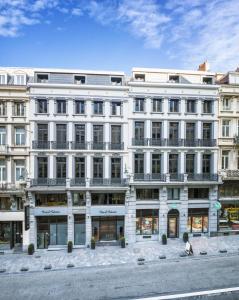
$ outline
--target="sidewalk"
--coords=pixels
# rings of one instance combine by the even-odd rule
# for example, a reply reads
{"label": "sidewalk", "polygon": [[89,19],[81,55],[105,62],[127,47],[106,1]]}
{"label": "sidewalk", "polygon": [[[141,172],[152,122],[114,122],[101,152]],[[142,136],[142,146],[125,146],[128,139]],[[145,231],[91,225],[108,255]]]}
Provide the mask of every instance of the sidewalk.
{"label": "sidewalk", "polygon": [[[0,256],[0,269],[5,269],[7,273],[21,272],[21,268],[24,267],[29,268],[29,271],[42,271],[46,265],[51,265],[53,269],[65,269],[68,264],[72,264],[76,267],[83,267],[102,266],[116,264],[137,264],[138,258],[143,258],[147,261],[152,261],[159,260],[159,256],[165,255],[167,259],[174,259],[179,258],[180,253],[184,252],[185,246],[184,242],[179,239],[172,240],[168,239],[168,245],[163,245],[159,242],[143,242],[128,246],[124,249],[117,246],[97,247],[94,251],[88,248],[74,249],[72,253],[67,253],[66,250],[55,251],[39,250],[36,251],[33,256],[30,256],[25,253],[21,254],[5,254]],[[226,249],[228,254],[235,253],[239,253],[239,236],[227,236],[225,237],[215,237],[211,238],[205,237],[199,237],[190,239],[194,252],[194,256],[199,256],[201,251],[206,251],[208,255],[219,255],[219,250]]]}

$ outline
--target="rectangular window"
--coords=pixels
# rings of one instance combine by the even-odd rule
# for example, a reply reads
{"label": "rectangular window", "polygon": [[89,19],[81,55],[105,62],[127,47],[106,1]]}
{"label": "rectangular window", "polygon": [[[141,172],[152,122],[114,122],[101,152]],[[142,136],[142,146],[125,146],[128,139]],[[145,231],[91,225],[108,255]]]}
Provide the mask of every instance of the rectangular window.
{"label": "rectangular window", "polygon": [[138,141],[143,141],[144,139],[144,122],[135,122],[135,140]]}
{"label": "rectangular window", "polygon": [[17,85],[25,85],[25,75],[15,75],[14,78],[14,84]]}
{"label": "rectangular window", "polygon": [[230,120],[223,120],[222,123],[222,136],[225,137],[229,137],[230,135]]}
{"label": "rectangular window", "polygon": [[[111,125],[111,143],[112,145],[111,149],[120,149],[121,139],[121,125]],[[113,147],[115,148],[112,148]]]}
{"label": "rectangular window", "polygon": [[209,188],[189,188],[188,191],[188,199],[209,199]]}
{"label": "rectangular window", "polygon": [[224,98],[223,101],[223,109],[224,111],[228,111],[231,110],[231,103],[230,99],[226,98]]}
{"label": "rectangular window", "polygon": [[57,112],[59,114],[66,114],[66,100],[56,100]]}
{"label": "rectangular window", "polygon": [[159,198],[159,189],[136,189],[136,199],[139,200],[158,200]]}
{"label": "rectangular window", "polygon": [[186,103],[186,112],[189,113],[195,113],[196,111],[196,104],[195,100],[187,100]]}
{"label": "rectangular window", "polygon": [[152,154],[152,174],[161,174],[161,154]]}
{"label": "rectangular window", "polygon": [[37,83],[47,83],[48,81],[48,74],[37,74]]}
{"label": "rectangular window", "polygon": [[170,99],[169,102],[169,112],[175,112],[173,113],[179,112],[179,99]]}
{"label": "rectangular window", "polygon": [[85,178],[85,157],[75,157],[75,178]]}
{"label": "rectangular window", "polygon": [[83,124],[76,124],[75,127],[75,140],[76,144],[84,144],[85,142],[85,125]]}
{"label": "rectangular window", "polygon": [[66,178],[66,157],[56,157],[56,177],[60,179],[61,178]]}
{"label": "rectangular window", "polygon": [[144,105],[145,99],[143,98],[136,98],[135,101],[135,112],[144,112]]}
{"label": "rectangular window", "polygon": [[201,215],[199,211],[198,213],[189,213],[188,219],[188,223],[187,228],[188,226],[188,232],[193,233],[207,233],[208,231],[208,212],[206,216],[202,211],[202,213]]}
{"label": "rectangular window", "polygon": [[169,154],[169,174],[172,175],[177,175],[178,173],[178,154]]}
{"label": "rectangular window", "polygon": [[23,116],[21,117],[25,116],[25,104],[21,102],[15,102],[13,105],[13,115],[16,116]]}
{"label": "rectangular window", "polygon": [[93,125],[93,143],[96,144],[103,144],[103,135],[104,131],[103,133],[104,128],[103,125]]}
{"label": "rectangular window", "polygon": [[186,154],[186,173],[189,174],[194,174],[195,172],[195,154]]}
{"label": "rectangular window", "polygon": [[23,160],[16,160],[15,163],[15,181],[24,180],[25,178],[25,164]]}
{"label": "rectangular window", "polygon": [[40,157],[36,158],[38,159],[38,178],[46,178],[44,179],[48,178],[48,158],[46,157]]}
{"label": "rectangular window", "polygon": [[0,128],[0,145],[5,145],[6,143],[6,128],[2,126]]}
{"label": "rectangular window", "polygon": [[212,100],[204,100],[203,103],[203,113],[211,114],[212,112],[212,108],[213,104]]}
{"label": "rectangular window", "polygon": [[6,84],[6,76],[4,75],[0,75],[0,84],[2,85]]}
{"label": "rectangular window", "polygon": [[168,188],[167,190],[168,200],[179,200],[180,198],[180,188]]}
{"label": "rectangular window", "polygon": [[134,78],[135,76],[135,80],[140,81],[145,81],[145,74],[135,74]]}
{"label": "rectangular window", "polygon": [[15,145],[25,145],[25,129],[23,128],[15,128]]}
{"label": "rectangular window", "polygon": [[153,112],[157,112],[155,113],[159,112],[162,112],[162,99],[155,99],[151,100],[153,101]]}
{"label": "rectangular window", "polygon": [[169,75],[169,82],[172,83],[179,83],[180,78],[179,75]]}
{"label": "rectangular window", "polygon": [[103,113],[103,102],[101,101],[94,101],[93,104],[93,113],[96,115],[102,115]]}
{"label": "rectangular window", "polygon": [[186,123],[186,139],[189,143],[191,140],[191,142],[195,140],[195,123]]}
{"label": "rectangular window", "polygon": [[213,78],[211,77],[203,77],[202,79],[202,83],[205,84],[213,84]]}
{"label": "rectangular window", "polygon": [[125,194],[123,193],[112,193],[108,194],[104,193],[92,193],[91,195],[91,199],[92,205],[124,205],[125,203]]}
{"label": "rectangular window", "polygon": [[177,141],[179,137],[179,123],[175,122],[170,122],[169,125],[169,140],[173,141]]}
{"label": "rectangular window", "polygon": [[72,195],[72,202],[73,206],[85,206],[86,204],[85,193],[83,192],[74,192]]}
{"label": "rectangular window", "polygon": [[203,140],[210,140],[212,137],[212,124],[210,123],[203,123]]}
{"label": "rectangular window", "polygon": [[203,154],[202,169],[202,173],[205,174],[210,174],[211,168],[211,155],[209,154]]}
{"label": "rectangular window", "polygon": [[48,124],[37,124],[38,140],[40,142],[48,142]]}
{"label": "rectangular window", "polygon": [[122,115],[121,114],[121,106],[122,106],[121,102],[112,102],[111,105],[111,115],[118,116]]}
{"label": "rectangular window", "polygon": [[103,158],[99,158],[95,157],[93,159],[93,178],[99,179],[97,178],[103,178]]}
{"label": "rectangular window", "polygon": [[159,211],[155,209],[144,209],[142,210],[136,210],[136,234],[139,235],[147,235],[158,234],[159,230]]}
{"label": "rectangular window", "polygon": [[111,77],[111,81],[112,85],[122,85],[122,78],[120,77]]}
{"label": "rectangular window", "polygon": [[162,123],[160,122],[152,122],[152,139],[155,140],[161,140],[162,136]]}
{"label": "rectangular window", "polygon": [[6,181],[6,161],[4,160],[0,160],[0,182]]}
{"label": "rectangular window", "polygon": [[112,156],[111,161],[111,178],[115,178],[120,179],[121,177],[121,158],[113,158]]}
{"label": "rectangular window", "polygon": [[75,103],[75,114],[85,114],[85,101],[81,100],[76,100]]}
{"label": "rectangular window", "polygon": [[139,174],[144,174],[144,154],[135,154],[134,157],[134,173]]}
{"label": "rectangular window", "polygon": [[0,116],[6,116],[7,112],[7,109],[6,102],[1,101],[0,104]]}
{"label": "rectangular window", "polygon": [[56,138],[57,144],[62,145],[66,144],[67,138],[67,125],[65,124],[56,124]]}
{"label": "rectangular window", "polygon": [[222,151],[222,168],[223,170],[227,170],[229,165],[229,151],[224,151],[226,150]]}
{"label": "rectangular window", "polygon": [[76,84],[80,84],[78,85],[82,84],[85,84],[86,78],[85,76],[77,75],[75,75],[74,78],[74,83]]}
{"label": "rectangular window", "polygon": [[47,99],[39,99],[35,100],[37,101],[37,112],[40,113],[44,114],[48,113],[48,104]]}

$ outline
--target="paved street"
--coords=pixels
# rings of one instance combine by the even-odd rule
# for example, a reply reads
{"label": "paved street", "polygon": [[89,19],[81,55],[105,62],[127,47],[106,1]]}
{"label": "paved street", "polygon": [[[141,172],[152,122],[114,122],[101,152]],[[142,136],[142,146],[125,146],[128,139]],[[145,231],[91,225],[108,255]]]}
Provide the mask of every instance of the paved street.
{"label": "paved street", "polygon": [[[1,289],[0,300],[54,299],[63,299],[72,300],[81,299],[86,300],[129,299],[133,299],[143,297],[150,297],[167,293],[175,293],[214,289],[228,287],[235,287],[239,286],[239,259],[238,255],[229,255],[231,256],[212,257],[182,258],[175,260],[161,260],[143,265],[131,265],[111,266],[70,269],[66,270],[32,272],[17,274],[0,274]],[[223,299],[239,299],[239,294],[236,298],[220,298]]]}

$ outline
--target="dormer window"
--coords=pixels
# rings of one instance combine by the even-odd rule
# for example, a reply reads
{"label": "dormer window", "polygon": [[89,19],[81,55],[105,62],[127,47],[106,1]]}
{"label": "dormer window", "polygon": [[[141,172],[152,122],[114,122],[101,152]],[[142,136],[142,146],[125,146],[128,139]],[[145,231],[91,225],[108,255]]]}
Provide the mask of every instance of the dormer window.
{"label": "dormer window", "polygon": [[74,78],[74,83],[76,84],[80,84],[78,85],[82,84],[85,84],[86,80],[86,77],[85,76],[75,75]]}
{"label": "dormer window", "polygon": [[180,80],[179,75],[169,75],[169,82],[172,83],[179,83],[179,78]]}
{"label": "dormer window", "polygon": [[7,76],[3,74],[0,74],[0,84],[2,85],[7,84],[6,76],[7,78]]}
{"label": "dormer window", "polygon": [[145,81],[145,74],[135,74],[135,80],[140,81]]}
{"label": "dormer window", "polygon": [[18,75],[14,75],[14,84],[17,85],[25,85],[26,83],[26,79],[25,81],[26,76],[24,74],[20,74]]}
{"label": "dormer window", "polygon": [[202,83],[205,84],[213,84],[213,78],[211,77],[203,77],[202,79]]}
{"label": "dormer window", "polygon": [[122,78],[120,77],[111,77],[111,81],[112,85],[122,85]]}
{"label": "dormer window", "polygon": [[48,81],[48,74],[37,74],[37,82],[40,83],[47,83]]}

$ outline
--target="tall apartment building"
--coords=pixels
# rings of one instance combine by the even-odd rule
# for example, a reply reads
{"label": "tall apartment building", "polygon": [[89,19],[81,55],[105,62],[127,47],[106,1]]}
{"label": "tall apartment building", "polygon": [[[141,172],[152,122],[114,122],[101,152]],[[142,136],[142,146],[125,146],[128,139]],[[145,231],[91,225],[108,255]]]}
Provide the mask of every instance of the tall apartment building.
{"label": "tall apartment building", "polygon": [[219,169],[222,176],[223,182],[219,189],[219,199],[222,207],[219,213],[219,232],[226,233],[235,231],[239,229],[239,71],[235,72],[229,72],[219,80],[220,86],[219,117],[219,126],[218,141],[220,152],[219,165]]}
{"label": "tall apartment building", "polygon": [[29,69],[7,68],[1,68],[0,71],[0,249],[19,249],[24,248],[29,244],[28,235],[28,224],[25,224],[24,212],[24,208],[26,204],[26,195],[25,191],[27,171],[29,168],[29,146],[30,136],[28,116],[29,114],[29,101],[26,89],[27,82],[31,73]]}
{"label": "tall apartment building", "polygon": [[98,72],[70,70],[39,69],[34,71],[34,80],[29,84],[30,106],[30,120],[32,135],[31,141],[32,145],[30,156],[31,163],[30,176],[31,180],[28,185],[28,193],[30,204],[30,241],[40,248],[54,247],[66,244],[68,240],[72,240],[75,246],[89,244],[92,236],[98,241],[115,241],[125,234],[127,218],[127,209],[129,189],[127,182],[126,166],[128,165],[128,124],[127,120],[128,112],[128,88],[125,84],[125,75],[121,72]]}
{"label": "tall apartment building", "polygon": [[215,83],[215,74],[211,72],[133,68],[132,79],[128,82],[129,88],[129,134],[130,138],[129,145],[129,172],[133,174],[131,181],[131,205],[135,220],[135,240],[159,240],[164,233],[173,238],[182,236],[184,231],[194,235],[198,235],[212,233],[217,231],[217,212],[215,204],[217,200],[218,184],[218,149],[217,142],[218,122],[217,118],[218,112],[218,87]]}

